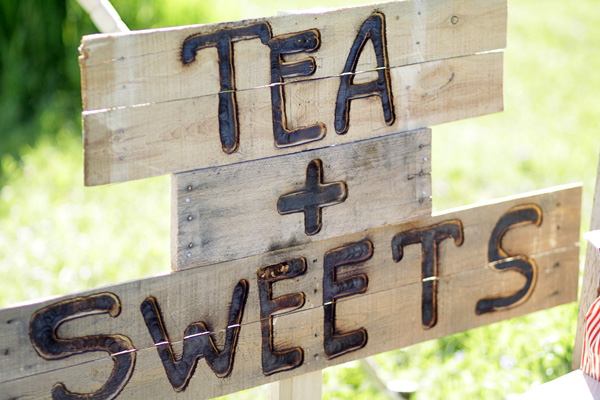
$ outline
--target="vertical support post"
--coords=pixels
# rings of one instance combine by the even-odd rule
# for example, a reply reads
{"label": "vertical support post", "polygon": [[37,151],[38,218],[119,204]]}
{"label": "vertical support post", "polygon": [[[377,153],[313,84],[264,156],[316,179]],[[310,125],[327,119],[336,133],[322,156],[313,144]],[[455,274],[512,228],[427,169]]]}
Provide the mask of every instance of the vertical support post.
{"label": "vertical support post", "polygon": [[322,396],[322,370],[317,370],[306,374],[285,379],[269,384],[269,400],[321,400]]}
{"label": "vertical support post", "polygon": [[79,3],[86,11],[90,16],[92,20],[101,33],[128,32],[129,30],[125,23],[121,19],[118,13],[112,5],[109,0],[78,0]]}
{"label": "vertical support post", "polygon": [[[592,245],[588,243],[587,248],[584,273],[580,298],[578,315],[577,330],[573,354],[572,369],[579,369],[581,362],[585,320],[586,314],[592,304],[598,296],[600,272],[600,255],[597,249]],[[590,230],[596,230],[600,229],[600,159],[599,164],[590,226]]]}

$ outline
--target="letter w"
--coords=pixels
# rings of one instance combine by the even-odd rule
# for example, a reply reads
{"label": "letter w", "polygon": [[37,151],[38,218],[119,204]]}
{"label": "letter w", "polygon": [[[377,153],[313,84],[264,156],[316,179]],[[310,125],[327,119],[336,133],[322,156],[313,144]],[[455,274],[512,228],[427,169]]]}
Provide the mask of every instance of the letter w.
{"label": "letter w", "polygon": [[183,343],[183,351],[181,357],[177,360],[172,348],[156,298],[148,297],[141,305],[141,312],[165,369],[167,376],[175,391],[180,392],[184,390],[194,372],[198,359],[204,357],[208,365],[219,378],[227,377],[232,372],[235,351],[248,290],[248,281],[240,280],[234,290],[230,307],[224,347],[222,351],[218,350],[208,328],[204,322],[194,322],[185,329]]}

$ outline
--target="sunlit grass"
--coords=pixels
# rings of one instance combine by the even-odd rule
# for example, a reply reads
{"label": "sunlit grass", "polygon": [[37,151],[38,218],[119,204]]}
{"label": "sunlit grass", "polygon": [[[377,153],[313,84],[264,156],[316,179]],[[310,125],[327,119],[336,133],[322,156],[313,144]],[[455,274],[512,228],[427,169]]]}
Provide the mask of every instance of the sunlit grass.
{"label": "sunlit grass", "polygon": [[0,190],[0,258],[0,279],[3,283],[0,295],[0,304],[5,306],[12,303],[119,282],[168,271],[170,267],[169,246],[169,177],[163,177],[120,185],[90,188],[83,188],[81,140],[78,135],[67,128],[55,138],[42,137],[35,148],[27,150],[19,162],[8,156],[1,161],[5,184]]}

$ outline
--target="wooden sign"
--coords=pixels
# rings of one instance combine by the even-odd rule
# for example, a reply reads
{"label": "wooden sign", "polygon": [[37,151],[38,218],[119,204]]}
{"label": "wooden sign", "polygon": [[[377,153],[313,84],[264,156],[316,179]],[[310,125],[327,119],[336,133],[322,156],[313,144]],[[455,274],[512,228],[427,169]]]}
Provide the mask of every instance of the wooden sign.
{"label": "wooden sign", "polygon": [[231,261],[1,310],[0,361],[0,391],[4,398],[35,399],[64,398],[78,393],[91,399],[188,398],[210,398],[461,331],[575,300],[577,293],[579,220],[581,187],[571,186],[444,213],[415,222],[388,226]]}
{"label": "wooden sign", "polygon": [[162,29],[123,34],[95,35],[83,38],[81,58],[86,185],[95,185],[249,161],[371,138],[499,111],[503,108],[502,95],[502,53],[489,51],[504,48],[506,40],[506,0],[427,0],[396,2],[344,9],[318,14],[289,15],[241,22]]}
{"label": "wooden sign", "polygon": [[173,173],[172,273],[0,310],[0,394],[9,399],[67,399],[212,398],[569,302],[577,297],[581,187],[572,185],[431,216],[431,133],[427,126],[502,110],[502,49],[506,42],[506,0],[414,0],[213,25],[201,25],[86,37],[81,47],[85,165],[85,184],[96,185]]}
{"label": "wooden sign", "polygon": [[262,160],[177,174],[173,180],[173,268],[181,269],[235,259],[382,226],[426,218],[431,215],[431,130],[420,130],[385,137]]}

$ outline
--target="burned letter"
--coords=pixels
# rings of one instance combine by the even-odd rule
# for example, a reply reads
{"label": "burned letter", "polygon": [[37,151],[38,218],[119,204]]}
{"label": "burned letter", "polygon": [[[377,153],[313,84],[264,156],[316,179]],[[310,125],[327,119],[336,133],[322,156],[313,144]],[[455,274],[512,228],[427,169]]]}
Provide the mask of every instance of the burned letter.
{"label": "burned letter", "polygon": [[463,244],[463,228],[461,220],[451,220],[427,227],[410,230],[396,235],[392,240],[392,251],[394,261],[399,262],[403,257],[403,247],[408,245],[421,243],[422,251],[422,325],[424,329],[431,329],[437,322],[437,300],[439,269],[438,248],[439,243],[450,237],[454,238],[454,242],[457,247]]}
{"label": "burned letter", "polygon": [[117,334],[111,335],[104,335],[86,336],[75,338],[61,338],[57,336],[57,331],[61,324],[71,319],[106,313],[115,318],[120,314],[121,305],[118,297],[112,293],[102,293],[83,297],[79,297],[59,302],[45,307],[35,312],[31,317],[29,329],[30,339],[36,351],[43,358],[49,360],[56,360],[83,353],[100,351],[108,353],[113,358],[114,366],[108,379],[98,390],[92,393],[75,393],[68,390],[63,383],[56,383],[52,390],[52,399],[60,399],[103,400],[116,398],[127,384],[134,369],[136,356],[132,341],[126,336]]}
{"label": "burned letter", "polygon": [[320,42],[319,30],[314,29],[290,34],[277,36],[269,41],[269,46],[271,50],[271,91],[273,131],[276,147],[289,147],[321,139],[325,136],[326,130],[325,125],[321,123],[292,130],[289,129],[285,110],[286,108],[283,80],[287,78],[313,75],[316,69],[315,61],[312,57],[292,62],[285,62],[282,56],[304,52],[314,52],[319,48]]}
{"label": "burned letter", "polygon": [[272,36],[270,24],[263,22],[239,28],[224,29],[215,33],[192,35],[185,39],[182,46],[181,59],[184,65],[192,63],[195,59],[197,52],[206,48],[217,47],[220,81],[219,104],[218,108],[220,137],[223,151],[228,154],[236,151],[239,143],[239,131],[235,90],[235,78],[233,56],[233,43],[237,41],[259,38],[263,44],[267,45]]}
{"label": "burned letter", "polygon": [[292,369],[301,365],[303,361],[303,350],[299,347],[278,351],[274,350],[273,337],[273,314],[280,310],[289,309],[296,310],[304,305],[305,297],[304,293],[292,293],[272,299],[272,284],[278,281],[295,277],[306,272],[306,260],[302,258],[278,264],[265,267],[258,271],[258,278],[262,343],[262,366],[264,375],[270,375],[275,373]]}
{"label": "burned letter", "polygon": [[[383,14],[376,12],[363,23],[352,46],[343,71],[340,77],[340,84],[337,97],[335,112],[335,129],[338,134],[345,134],[349,128],[349,122],[350,104],[352,100],[372,96],[379,96],[381,100],[384,118],[387,125],[392,125],[395,119],[392,98],[391,83],[385,36],[385,18]],[[368,39],[372,41],[377,61],[376,70],[378,76],[376,80],[362,83],[354,84],[354,80],[358,61]]]}
{"label": "burned letter", "polygon": [[510,308],[517,306],[527,300],[531,295],[535,287],[537,276],[537,266],[534,260],[524,255],[509,255],[502,247],[502,240],[504,236],[511,228],[524,225],[531,224],[538,226],[542,223],[542,211],[539,206],[533,204],[514,207],[501,217],[493,230],[489,240],[488,253],[488,259],[492,268],[499,272],[503,272],[511,270],[519,273],[525,277],[526,281],[524,286],[519,290],[512,294],[505,296],[484,298],[478,301],[476,305],[476,312],[478,315]]}
{"label": "burned letter", "polygon": [[338,268],[345,266],[363,262],[371,258],[373,251],[373,244],[368,240],[343,246],[329,251],[325,254],[324,261],[323,289],[324,325],[324,354],[326,358],[331,359],[359,349],[365,346],[367,342],[367,332],[363,328],[349,332],[341,333],[336,327],[336,303],[339,299],[366,292],[368,281],[366,274],[356,274],[341,280],[337,280]]}
{"label": "burned letter", "polygon": [[240,280],[234,289],[230,306],[226,332],[225,344],[222,351],[218,350],[212,337],[210,329],[204,322],[196,322],[191,324],[185,329],[183,341],[183,350],[181,358],[177,360],[172,348],[170,341],[158,303],[154,297],[148,297],[141,305],[141,312],[151,336],[154,342],[170,383],[177,392],[184,391],[194,371],[199,358],[204,357],[207,363],[217,377],[222,378],[227,377],[232,371],[235,352],[248,291],[248,281]]}

